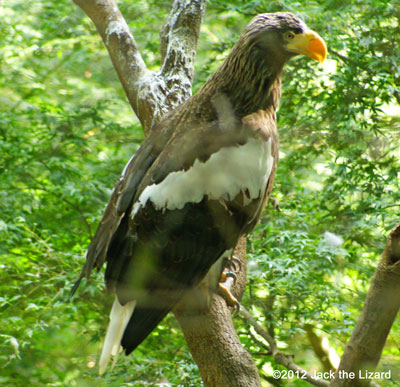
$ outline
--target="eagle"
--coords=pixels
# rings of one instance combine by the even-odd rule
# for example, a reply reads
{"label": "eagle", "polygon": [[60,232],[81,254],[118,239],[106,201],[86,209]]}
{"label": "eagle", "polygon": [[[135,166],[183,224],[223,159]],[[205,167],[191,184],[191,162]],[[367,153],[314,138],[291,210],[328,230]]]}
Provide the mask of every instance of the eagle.
{"label": "eagle", "polygon": [[188,292],[200,284],[212,267],[217,267],[219,275],[241,236],[250,233],[258,221],[271,192],[279,155],[279,143],[276,121],[276,111],[280,100],[282,71],[285,64],[290,58],[300,54],[322,62],[327,54],[326,44],[317,33],[309,29],[303,21],[291,13],[264,13],[256,16],[251,20],[222,64],[197,93],[169,114],[153,127],[140,148],[127,164],[117,182],[96,232],[90,244],[82,272],[72,292],[76,290],[82,277],[88,278],[93,268],[100,269],[106,261],[105,279],[107,290],[115,294],[108,328],[99,364],[100,374],[104,372],[111,356],[116,356],[122,347],[128,355],[137,347]]}

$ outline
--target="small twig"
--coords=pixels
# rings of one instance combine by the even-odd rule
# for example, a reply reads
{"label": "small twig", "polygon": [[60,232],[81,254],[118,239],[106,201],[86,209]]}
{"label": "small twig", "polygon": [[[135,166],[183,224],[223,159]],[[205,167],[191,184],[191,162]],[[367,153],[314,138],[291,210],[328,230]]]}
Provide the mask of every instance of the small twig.
{"label": "small twig", "polygon": [[310,324],[304,324],[304,328],[307,334],[308,339],[315,354],[321,363],[323,367],[324,371],[328,371],[336,369],[332,363],[329,357],[329,351],[324,348],[322,344],[322,338],[316,334],[314,330],[314,326]]}
{"label": "small twig", "polygon": [[13,251],[7,251],[7,253],[13,255],[27,259],[27,260],[45,268],[47,268],[47,265],[46,265],[41,262],[30,257],[26,254],[17,253]]}
{"label": "small twig", "polygon": [[343,61],[343,62],[347,63],[351,60],[348,57],[344,55],[339,53],[331,48],[329,48],[329,52],[333,54]]}
{"label": "small twig", "polygon": [[265,328],[262,327],[244,307],[240,305],[239,313],[244,319],[248,323],[253,326],[256,332],[268,342],[273,357],[276,362],[277,363],[282,365],[288,369],[293,371],[297,374],[301,375],[311,384],[317,386],[326,387],[330,384],[327,381],[320,379],[315,378],[308,372],[293,362],[292,358],[289,356],[284,354],[279,350],[275,341],[270,335]]}
{"label": "small twig", "polygon": [[269,200],[274,209],[279,212],[281,211],[280,204],[280,203],[278,199],[274,197],[270,197]]}
{"label": "small twig", "polygon": [[[80,207],[62,196],[62,195],[57,193],[53,191],[52,194],[66,203],[75,209],[80,214],[80,218],[85,225],[87,229],[90,236],[92,237],[92,234],[91,227],[83,213]],[[21,189],[32,190],[38,190],[49,193],[49,191],[48,187],[47,187],[38,181],[35,182],[39,185],[37,186],[28,185],[19,187],[11,186],[9,188],[17,191],[21,191]],[[51,170],[44,162],[41,162],[50,172]],[[32,175],[28,174],[29,177],[34,181],[35,181],[35,179]]]}
{"label": "small twig", "polygon": [[249,332],[250,336],[254,343],[258,345],[259,347],[267,349],[267,352],[257,352],[252,354],[255,354],[261,356],[270,356],[272,355],[272,351],[267,347],[265,343],[264,343],[260,340],[250,331]]}

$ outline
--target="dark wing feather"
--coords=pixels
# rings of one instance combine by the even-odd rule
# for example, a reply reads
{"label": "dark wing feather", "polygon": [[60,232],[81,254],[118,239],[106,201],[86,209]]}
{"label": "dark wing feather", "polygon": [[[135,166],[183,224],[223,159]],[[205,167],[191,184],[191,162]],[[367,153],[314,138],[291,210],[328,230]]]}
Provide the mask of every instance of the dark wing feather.
{"label": "dark wing feather", "polygon": [[100,269],[107,258],[107,254],[110,244],[114,238],[127,210],[129,209],[136,192],[137,188],[145,175],[158,156],[170,136],[168,132],[159,127],[155,127],[135,155],[131,159],[126,166],[115,186],[108,204],[94,236],[89,246],[84,266],[79,277],[71,291],[70,296],[72,296],[78,287],[83,277],[88,278],[93,268]]}
{"label": "dark wing feather", "polygon": [[[137,152],[128,163],[116,184],[106,209],[94,236],[89,246],[84,266],[80,276],[71,291],[70,296],[74,294],[84,276],[88,278],[93,268],[100,269],[106,260],[120,259],[115,253],[110,255],[109,250],[111,244],[115,240],[113,251],[115,252],[115,247],[127,237],[127,219],[123,219],[131,209],[131,204],[136,200],[147,185],[160,181],[173,171],[190,168],[197,156],[207,158],[220,146],[218,141],[214,142],[214,138],[222,138],[217,122],[206,123],[192,122],[185,122],[182,126],[175,127],[173,121],[174,114],[171,115],[154,127]],[[187,141],[186,135],[190,131],[194,135],[191,141]],[[204,154],[197,155],[197,149],[204,149]]]}
{"label": "dark wing feather", "polygon": [[[105,277],[108,290],[115,290],[121,303],[136,299],[136,309],[124,333],[122,344],[128,353],[141,343],[183,295],[185,291],[199,283],[222,254],[235,246],[240,236],[251,231],[259,218],[271,190],[277,162],[278,146],[275,117],[261,111],[244,118],[241,124],[232,118],[229,125],[218,120],[206,123],[186,122],[174,128],[169,119],[155,127],[135,156],[130,160],[116,185],[103,217],[89,248],[83,271],[73,290],[75,290],[84,276],[88,277],[93,267],[100,268],[108,260]],[[212,154],[224,147],[243,145],[251,137],[258,137],[268,141],[271,137],[274,163],[266,188],[259,197],[249,201],[245,190],[229,200],[209,200],[206,195],[200,203],[186,203],[182,209],[169,210],[156,209],[150,200],[132,217],[133,204],[148,185],[161,183],[171,172],[190,169],[196,159],[205,163]]]}

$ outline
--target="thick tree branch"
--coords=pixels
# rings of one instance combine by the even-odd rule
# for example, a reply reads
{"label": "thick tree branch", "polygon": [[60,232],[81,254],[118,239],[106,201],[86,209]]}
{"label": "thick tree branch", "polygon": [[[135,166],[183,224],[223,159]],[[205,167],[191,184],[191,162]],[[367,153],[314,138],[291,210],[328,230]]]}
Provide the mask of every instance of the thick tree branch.
{"label": "thick tree branch", "polygon": [[181,1],[175,0],[172,5],[167,21],[160,33],[161,43],[161,52],[163,65],[160,72],[163,78],[166,80],[168,92],[167,99],[167,104],[172,107],[180,104],[191,96],[192,83],[194,72],[194,63],[198,38],[201,24],[205,10],[205,1]]}
{"label": "thick tree branch", "polygon": [[172,5],[170,13],[166,23],[161,32],[163,66],[160,72],[151,72],[146,66],[141,56],[135,40],[128,26],[118,8],[115,0],[72,0],[88,15],[95,25],[109,53],[111,59],[131,106],[141,122],[144,131],[147,135],[152,126],[171,110],[186,100],[191,94],[191,85],[193,77],[193,69],[198,37],[205,8],[205,0],[175,0]]}
{"label": "thick tree branch", "polygon": [[[212,294],[209,304],[205,309],[190,309],[187,303],[181,303],[174,312],[180,323],[191,352],[197,364],[205,386],[214,387],[256,387],[261,385],[257,369],[250,355],[242,346],[233,325],[231,311],[222,297],[217,294]],[[246,240],[243,236],[235,250],[235,256],[240,258],[242,266],[235,284],[230,289],[234,296],[240,300],[245,288],[246,280]],[[224,283],[229,286],[229,281]]]}
{"label": "thick tree branch", "polygon": [[[400,307],[400,223],[390,233],[383,254],[373,277],[364,307],[355,327],[351,337],[345,348],[338,370],[336,378],[332,381],[331,386],[351,386],[353,387],[367,385],[369,380],[360,380],[358,377],[360,371],[362,375],[364,370],[373,371],[378,363],[388,335]],[[339,373],[340,371],[351,372],[355,373],[355,379],[341,378]]]}
{"label": "thick tree branch", "polygon": [[139,81],[152,76],[152,72],[148,70],[139,52],[136,42],[129,29],[114,0],[73,0],[89,17],[93,22],[105,45],[108,51],[113,64],[129,101],[142,124],[145,131],[147,131],[149,125],[146,121],[146,115],[141,112],[144,108],[143,103],[139,99],[140,86],[138,87]]}

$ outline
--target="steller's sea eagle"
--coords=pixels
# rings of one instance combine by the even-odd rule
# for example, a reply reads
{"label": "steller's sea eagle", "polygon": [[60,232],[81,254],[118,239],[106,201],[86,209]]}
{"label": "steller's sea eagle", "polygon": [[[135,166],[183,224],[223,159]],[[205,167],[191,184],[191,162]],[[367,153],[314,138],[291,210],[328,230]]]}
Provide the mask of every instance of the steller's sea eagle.
{"label": "steller's sea eagle", "polygon": [[320,36],[308,28],[304,22],[290,13],[258,14],[252,19],[223,63],[197,93],[155,125],[141,147],[123,170],[90,246],[82,273],[73,290],[77,287],[82,277],[88,277],[94,266],[100,269],[106,260],[105,282],[108,290],[116,293],[100,362],[100,373],[104,372],[111,355],[117,355],[121,344],[127,355],[137,347],[183,297],[186,291],[198,285],[217,261],[230,255],[240,237],[254,228],[270,194],[278,160],[279,141],[276,126],[276,111],[280,98],[282,69],[287,60],[299,53],[322,62],[327,54],[326,45]]}

